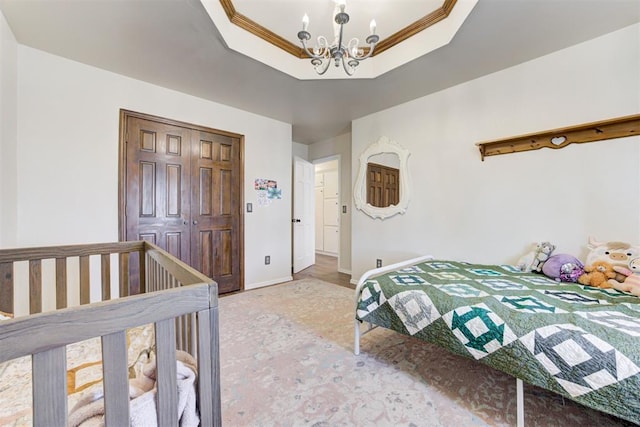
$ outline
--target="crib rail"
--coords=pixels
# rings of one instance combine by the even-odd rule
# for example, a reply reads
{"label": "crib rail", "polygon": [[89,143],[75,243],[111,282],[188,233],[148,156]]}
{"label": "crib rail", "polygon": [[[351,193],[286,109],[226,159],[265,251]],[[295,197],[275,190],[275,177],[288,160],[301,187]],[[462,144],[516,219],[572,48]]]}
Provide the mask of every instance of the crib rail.
{"label": "crib rail", "polygon": [[[118,267],[119,297],[144,292],[145,276],[144,256],[146,249],[154,246],[147,242],[137,241],[135,242],[124,242],[43,247],[0,250],[0,312],[15,313],[14,300],[16,283],[15,276],[16,265],[21,262],[28,262],[29,314],[42,312],[43,280],[48,280],[43,275],[43,260],[55,260],[54,276],[48,279],[55,283],[56,309],[68,307],[69,289],[68,263],[72,259],[78,259],[79,304],[90,304],[91,292],[91,273],[90,258],[100,256],[100,284],[101,294],[99,300],[111,300],[111,254],[118,254]],[[132,289],[132,273],[139,272],[139,289]]]}
{"label": "crib rail", "polygon": [[177,418],[175,343],[175,325],[173,318],[193,312],[198,316],[198,325],[203,342],[198,351],[199,387],[198,399],[203,425],[215,425],[214,414],[220,414],[219,407],[212,411],[208,409],[219,400],[219,391],[215,386],[216,365],[212,361],[217,360],[217,343],[211,339],[217,318],[216,307],[210,304],[217,299],[217,286],[207,283],[134,296],[118,300],[102,302],[58,311],[37,314],[4,322],[0,330],[0,362],[33,354],[33,422],[34,426],[57,425],[67,425],[66,366],[65,345],[98,336],[102,336],[103,371],[107,425],[117,426],[128,425],[129,413],[126,342],[126,329],[149,323],[156,323],[156,351],[158,379],[158,425],[174,425]]}
{"label": "crib rail", "polygon": [[[70,257],[80,257],[80,279],[88,277],[88,257],[99,255],[101,259],[102,280],[109,284],[110,259],[112,254],[118,254],[120,274],[127,286],[126,292],[114,300],[103,288],[102,301],[90,304],[87,297],[79,307],[68,307],[46,312],[39,312],[34,302],[35,314],[4,321],[0,325],[0,362],[32,354],[33,402],[33,426],[67,425],[66,345],[95,337],[101,337],[102,345],[103,384],[105,395],[105,418],[107,426],[129,425],[129,403],[126,329],[151,323],[155,324],[155,343],[158,391],[157,398],[157,419],[160,426],[174,425],[177,418],[176,349],[182,349],[196,356],[198,367],[197,395],[201,425],[221,425],[218,318],[218,290],[215,282],[149,242],[124,242],[117,243],[9,250],[0,250],[0,302],[13,293],[13,275],[14,263],[28,261],[30,289],[35,282],[35,298],[41,298],[42,293],[37,292],[40,272],[39,264],[46,259],[56,259],[56,278],[65,276],[65,268],[57,269],[58,265],[65,265]],[[129,261],[134,254],[144,293],[129,296],[128,278],[134,269]]]}

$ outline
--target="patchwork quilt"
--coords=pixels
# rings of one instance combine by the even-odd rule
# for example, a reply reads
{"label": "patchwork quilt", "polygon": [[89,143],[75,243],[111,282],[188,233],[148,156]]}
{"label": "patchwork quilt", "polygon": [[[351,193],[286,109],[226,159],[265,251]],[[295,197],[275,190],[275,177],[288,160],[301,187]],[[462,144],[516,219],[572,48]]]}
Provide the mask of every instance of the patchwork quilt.
{"label": "patchwork quilt", "polygon": [[585,405],[640,424],[640,298],[611,289],[599,289],[571,283],[560,283],[539,274],[524,273],[509,265],[479,265],[460,262],[432,260],[370,279],[364,285],[358,299],[356,318],[437,344],[457,354],[472,358],[529,383],[558,393]]}

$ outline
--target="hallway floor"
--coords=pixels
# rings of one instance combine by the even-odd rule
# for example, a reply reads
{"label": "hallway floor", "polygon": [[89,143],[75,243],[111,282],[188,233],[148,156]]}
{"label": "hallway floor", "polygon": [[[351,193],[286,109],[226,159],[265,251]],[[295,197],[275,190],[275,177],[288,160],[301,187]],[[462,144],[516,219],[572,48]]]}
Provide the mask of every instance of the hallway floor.
{"label": "hallway floor", "polygon": [[316,254],[316,263],[313,265],[293,275],[293,279],[296,280],[311,277],[353,289],[356,287],[350,283],[351,276],[347,274],[338,272],[337,257],[330,256],[326,255]]}

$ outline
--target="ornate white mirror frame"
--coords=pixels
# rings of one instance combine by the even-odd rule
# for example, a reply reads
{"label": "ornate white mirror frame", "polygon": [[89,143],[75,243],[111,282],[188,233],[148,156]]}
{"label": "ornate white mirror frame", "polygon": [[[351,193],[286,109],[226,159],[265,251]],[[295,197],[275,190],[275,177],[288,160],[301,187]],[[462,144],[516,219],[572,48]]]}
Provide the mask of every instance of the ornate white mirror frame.
{"label": "ornate white mirror frame", "polygon": [[[408,171],[408,160],[410,153],[396,142],[382,135],[376,142],[371,144],[361,155],[359,159],[360,163],[359,170],[354,189],[354,199],[356,208],[375,219],[376,218],[384,219],[390,217],[399,213],[404,214],[409,203],[410,197],[410,179]],[[385,207],[377,207],[373,206],[367,202],[367,195],[366,180],[367,166],[369,158],[375,154],[391,153],[398,155],[400,162],[400,194],[398,204]]]}

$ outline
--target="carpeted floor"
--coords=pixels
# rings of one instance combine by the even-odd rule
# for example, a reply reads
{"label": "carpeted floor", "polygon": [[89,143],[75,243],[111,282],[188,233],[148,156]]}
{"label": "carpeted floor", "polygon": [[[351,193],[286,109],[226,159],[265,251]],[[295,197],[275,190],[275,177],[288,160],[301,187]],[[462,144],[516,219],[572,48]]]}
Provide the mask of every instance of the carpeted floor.
{"label": "carpeted floor", "polygon": [[[440,348],[397,333],[379,328],[361,339],[361,355],[353,355],[353,337],[354,295],[352,290],[315,279],[305,279],[223,297],[220,301],[220,330],[223,424],[227,426],[444,426],[515,426],[516,410],[515,379],[472,360],[453,355]],[[552,393],[525,384],[525,422],[527,426],[622,426],[630,424],[602,413],[588,409]]]}

